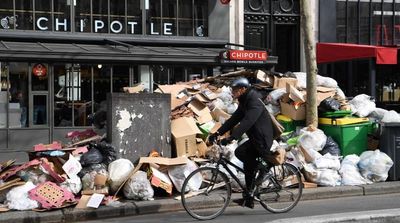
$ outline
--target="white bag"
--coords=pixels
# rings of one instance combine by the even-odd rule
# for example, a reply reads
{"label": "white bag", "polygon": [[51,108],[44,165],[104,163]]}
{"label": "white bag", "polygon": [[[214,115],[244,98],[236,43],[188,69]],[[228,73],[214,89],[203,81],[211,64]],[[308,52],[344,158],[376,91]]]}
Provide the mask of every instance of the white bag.
{"label": "white bag", "polygon": [[360,160],[358,164],[359,167],[361,172],[362,176],[374,182],[376,182],[385,181],[387,178],[389,169],[393,166],[393,162],[391,158],[387,155],[379,150],[374,150],[376,151],[367,151],[363,152],[360,156]]}
{"label": "white bag", "polygon": [[348,102],[350,103],[351,109],[353,113],[360,117],[366,117],[376,109],[376,104],[370,100],[370,96],[369,96],[365,94],[362,94],[358,95]]}
{"label": "white bag", "polygon": [[[195,170],[199,168],[198,167],[193,161],[189,160],[188,160],[186,164],[182,165],[178,165],[172,166],[168,168],[168,174],[170,178],[178,192],[181,192],[182,187],[183,183],[187,176]],[[189,181],[189,188],[192,190],[198,190],[200,187],[203,179],[200,173],[197,173],[197,174],[193,176],[191,181]]]}
{"label": "white bag", "polygon": [[304,148],[310,150],[321,151],[325,145],[326,143],[327,137],[322,130],[318,129],[312,132],[308,131],[307,132],[307,128],[308,127],[304,128],[300,131],[300,136],[298,140],[298,144]]}
{"label": "white bag", "polygon": [[7,194],[6,197],[6,205],[7,203],[9,209],[22,210],[28,210],[32,209],[37,208],[39,207],[39,203],[36,201],[29,198],[28,193],[29,190],[36,188],[36,186],[30,181],[29,180],[26,184],[12,188]]}
{"label": "white bag", "polygon": [[149,180],[147,178],[147,173],[139,170],[138,172],[137,172],[132,176],[130,178],[126,183],[123,188],[123,192],[125,197],[129,199],[138,200],[152,200],[154,195],[154,191]]}
{"label": "white bag", "polygon": [[126,159],[119,159],[110,163],[108,167],[109,177],[110,181],[111,192],[114,193],[117,191],[120,186],[126,179],[130,173],[134,168],[134,166],[130,160]]}
{"label": "white bag", "polygon": [[334,156],[329,153],[326,153],[326,154],[318,158],[314,161],[315,166],[319,169],[328,169],[339,170],[341,166],[340,161],[338,156]]}
{"label": "white bag", "polygon": [[360,185],[372,183],[372,182],[368,180],[361,176],[359,169],[357,165],[360,159],[357,155],[353,154],[345,157],[342,162],[341,165],[339,172],[342,178],[342,185]]}

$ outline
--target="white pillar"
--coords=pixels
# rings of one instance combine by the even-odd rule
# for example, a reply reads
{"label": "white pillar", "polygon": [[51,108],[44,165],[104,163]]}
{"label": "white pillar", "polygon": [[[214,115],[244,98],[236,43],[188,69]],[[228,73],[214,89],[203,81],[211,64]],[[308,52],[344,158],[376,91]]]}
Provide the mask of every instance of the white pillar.
{"label": "white pillar", "polygon": [[147,89],[151,92],[152,92],[152,79],[153,81],[152,75],[153,75],[149,65],[140,65],[138,70],[139,72],[139,83],[141,84]]}

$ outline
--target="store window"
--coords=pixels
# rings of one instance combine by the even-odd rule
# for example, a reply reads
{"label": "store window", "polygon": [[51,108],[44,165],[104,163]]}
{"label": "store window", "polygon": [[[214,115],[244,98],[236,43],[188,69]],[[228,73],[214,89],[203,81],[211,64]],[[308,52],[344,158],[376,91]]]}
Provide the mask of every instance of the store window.
{"label": "store window", "polygon": [[178,18],[179,24],[178,22],[179,28],[179,35],[185,36],[189,36],[193,35],[194,30],[193,27],[193,6],[190,1],[183,0],[179,0],[179,9]]}
{"label": "store window", "polygon": [[77,1],[77,3],[75,7],[75,32],[91,32],[91,26],[92,22],[91,13],[91,0],[79,0],[81,1]]}
{"label": "store window", "polygon": [[[30,95],[28,91],[29,83],[29,63],[18,63],[14,62],[8,64],[3,67],[5,70],[1,71],[9,74],[9,78],[8,85],[9,90],[8,119],[8,128],[22,128],[29,127],[29,97]],[[2,90],[3,93],[3,87]]]}
{"label": "store window", "polygon": [[336,0],[336,38],[338,42],[356,43],[378,45],[396,45],[400,44],[400,21],[399,17],[400,13],[400,0]]}
{"label": "store window", "polygon": [[128,87],[129,85],[129,76],[130,78],[129,66],[118,65],[114,65],[116,66],[113,66],[112,75],[112,91],[115,92],[124,92],[123,89],[124,87]]}
{"label": "store window", "polygon": [[115,0],[52,0],[48,1],[36,0],[2,0],[0,3],[0,9],[1,29],[35,30],[40,31],[65,32],[88,33],[135,34],[174,36],[189,36],[206,37],[208,34],[208,1],[198,0]]}

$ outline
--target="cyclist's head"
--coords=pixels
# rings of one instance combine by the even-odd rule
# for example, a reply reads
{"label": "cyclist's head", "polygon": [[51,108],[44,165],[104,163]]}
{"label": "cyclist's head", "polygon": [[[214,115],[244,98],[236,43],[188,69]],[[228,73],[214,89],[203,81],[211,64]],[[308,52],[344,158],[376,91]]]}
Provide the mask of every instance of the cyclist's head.
{"label": "cyclist's head", "polygon": [[237,98],[241,96],[250,86],[250,84],[247,78],[242,77],[233,81],[231,85],[232,89],[232,93],[234,98]]}

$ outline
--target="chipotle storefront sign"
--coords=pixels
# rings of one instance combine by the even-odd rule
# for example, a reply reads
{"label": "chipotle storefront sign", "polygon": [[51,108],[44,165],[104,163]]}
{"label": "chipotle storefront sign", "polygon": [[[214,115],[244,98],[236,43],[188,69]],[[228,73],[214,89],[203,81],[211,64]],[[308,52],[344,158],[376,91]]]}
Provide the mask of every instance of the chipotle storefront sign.
{"label": "chipotle storefront sign", "polygon": [[221,63],[226,64],[264,64],[267,62],[268,56],[267,52],[265,51],[243,50],[229,50],[221,53],[220,58],[221,56]]}
{"label": "chipotle storefront sign", "polygon": [[230,50],[228,51],[229,55],[229,59],[234,60],[252,60],[263,61],[267,60],[267,52],[265,51],[260,51],[242,50]]}

